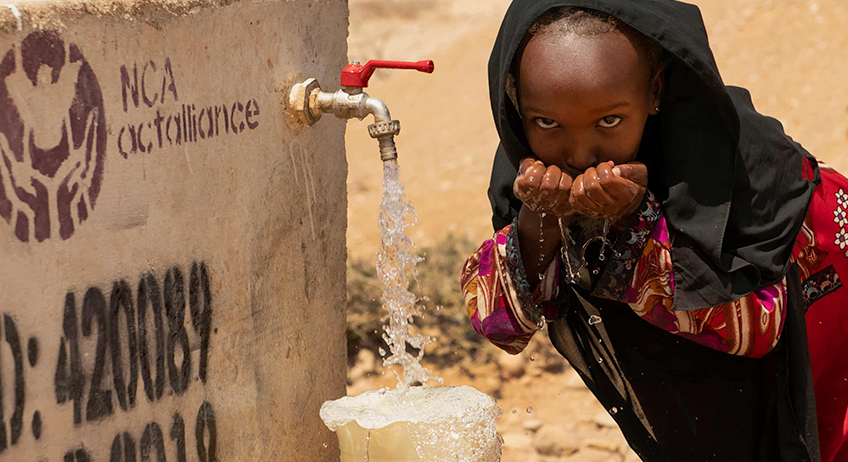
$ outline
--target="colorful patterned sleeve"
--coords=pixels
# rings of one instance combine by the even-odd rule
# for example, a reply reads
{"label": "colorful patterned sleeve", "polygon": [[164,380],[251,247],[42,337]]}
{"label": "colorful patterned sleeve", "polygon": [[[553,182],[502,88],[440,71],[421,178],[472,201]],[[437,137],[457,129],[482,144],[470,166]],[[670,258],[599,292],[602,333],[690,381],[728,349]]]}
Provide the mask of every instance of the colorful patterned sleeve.
{"label": "colorful patterned sleeve", "polygon": [[673,310],[674,279],[668,226],[655,199],[650,195],[633,224],[617,245],[621,258],[605,270],[605,275],[595,292],[598,296],[617,299],[626,303],[643,319],[662,329],[724,353],[756,358],[765,355],[775,347],[780,337],[784,320],[786,293],[785,279],[776,285],[759,289],[729,304],[696,310]]}
{"label": "colorful patterned sleeve", "polygon": [[[616,257],[609,259],[593,290],[595,296],[624,302],[644,320],[662,329],[721,352],[755,358],[763,356],[776,346],[781,334],[784,320],[786,293],[785,280],[775,285],[759,289],[727,305],[695,310],[673,310],[674,281],[669,230],[657,199],[649,192],[640,208],[613,247]],[[562,262],[556,258],[546,270],[544,278],[532,292],[521,262],[516,222],[495,233],[494,238],[486,241],[468,258],[462,272],[461,283],[465,303],[474,329],[498,347],[512,354],[518,354],[525,348],[536,331],[540,318],[555,319],[563,308],[559,285]]]}
{"label": "colorful patterned sleeve", "polygon": [[557,285],[559,266],[556,258],[546,270],[545,277],[532,292],[521,262],[517,238],[517,226],[515,222],[496,233],[493,239],[487,240],[466,260],[461,277],[461,286],[469,317],[475,330],[495,345],[511,354],[518,354],[525,348],[536,331],[540,316],[554,307],[552,303],[558,292]]}

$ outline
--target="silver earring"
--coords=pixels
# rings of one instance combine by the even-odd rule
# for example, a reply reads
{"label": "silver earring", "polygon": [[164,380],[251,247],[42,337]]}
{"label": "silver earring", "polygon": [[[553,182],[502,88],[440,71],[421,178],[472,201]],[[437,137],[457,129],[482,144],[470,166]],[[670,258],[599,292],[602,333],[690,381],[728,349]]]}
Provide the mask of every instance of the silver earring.
{"label": "silver earring", "polygon": [[655,110],[655,112],[657,115],[660,111],[660,109],[658,106]]}

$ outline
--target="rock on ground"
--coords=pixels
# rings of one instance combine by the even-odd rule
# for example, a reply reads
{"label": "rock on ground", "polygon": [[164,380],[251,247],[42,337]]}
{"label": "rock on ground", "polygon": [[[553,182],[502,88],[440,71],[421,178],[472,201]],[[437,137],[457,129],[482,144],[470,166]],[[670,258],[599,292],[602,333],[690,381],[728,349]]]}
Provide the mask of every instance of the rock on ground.
{"label": "rock on ground", "polygon": [[595,424],[601,427],[616,428],[617,424],[611,415],[607,412],[599,412],[592,419]]}
{"label": "rock on ground", "polygon": [[552,425],[548,426],[544,426],[534,435],[533,444],[537,452],[543,455],[550,456],[567,456],[575,452],[579,449],[579,442],[573,434],[560,425]]}
{"label": "rock on ground", "polygon": [[544,425],[544,421],[537,419],[532,419],[522,422],[522,429],[532,432],[536,432]]}

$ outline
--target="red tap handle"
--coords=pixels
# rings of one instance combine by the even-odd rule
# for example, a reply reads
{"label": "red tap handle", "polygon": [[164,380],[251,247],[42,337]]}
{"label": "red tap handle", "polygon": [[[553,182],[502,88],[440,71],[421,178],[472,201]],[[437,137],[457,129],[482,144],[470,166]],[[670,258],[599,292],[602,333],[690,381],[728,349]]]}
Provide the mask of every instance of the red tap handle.
{"label": "red tap handle", "polygon": [[341,85],[353,87],[367,87],[369,79],[377,68],[392,69],[412,69],[427,73],[432,73],[434,69],[434,64],[432,60],[424,60],[415,62],[395,61],[371,60],[364,65],[352,64],[345,66],[341,73]]}

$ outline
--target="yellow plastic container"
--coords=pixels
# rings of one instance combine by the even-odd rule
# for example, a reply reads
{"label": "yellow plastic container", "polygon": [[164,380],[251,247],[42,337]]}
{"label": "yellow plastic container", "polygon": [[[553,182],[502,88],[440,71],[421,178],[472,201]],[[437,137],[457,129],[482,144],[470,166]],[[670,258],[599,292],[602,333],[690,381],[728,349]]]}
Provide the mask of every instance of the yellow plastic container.
{"label": "yellow plastic container", "polygon": [[361,427],[354,420],[336,429],[341,453],[341,462],[364,462],[366,454],[365,450],[367,439],[368,457],[368,462],[421,462],[410,437],[406,422],[397,422],[382,428],[369,430]]}

